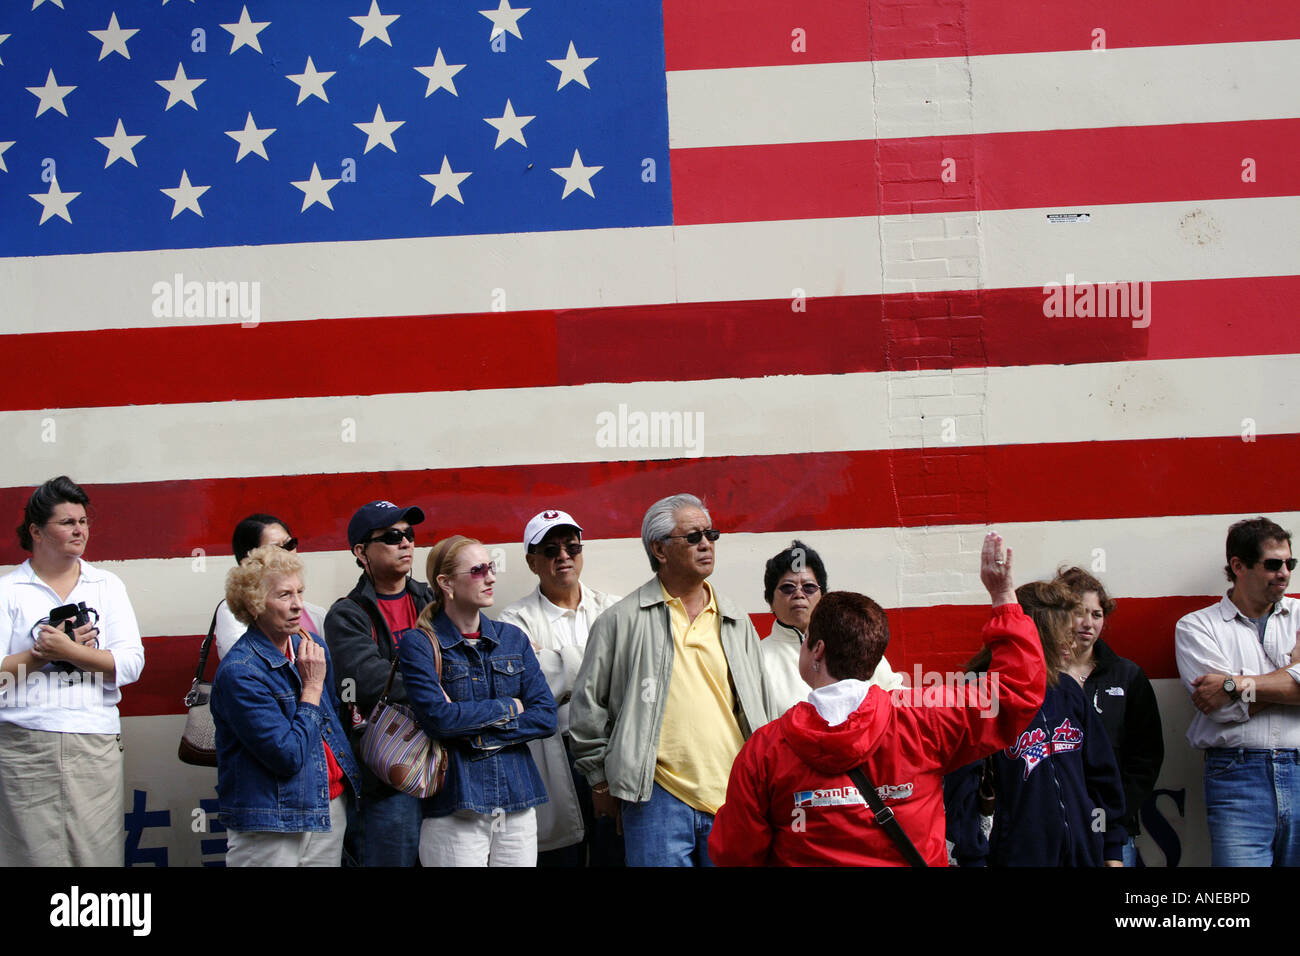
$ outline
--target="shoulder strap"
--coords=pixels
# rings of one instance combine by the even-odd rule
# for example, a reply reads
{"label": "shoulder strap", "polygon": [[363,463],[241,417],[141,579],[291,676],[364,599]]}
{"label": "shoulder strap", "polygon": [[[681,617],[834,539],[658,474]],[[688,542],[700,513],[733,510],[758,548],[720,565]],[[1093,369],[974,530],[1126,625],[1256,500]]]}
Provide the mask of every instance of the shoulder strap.
{"label": "shoulder strap", "polygon": [[886,806],[876,790],[863,765],[848,771],[848,775],[863,796],[872,811],[875,820],[890,837],[911,867],[927,867],[926,863],[896,819],[892,809]]}
{"label": "shoulder strap", "polygon": [[202,683],[208,657],[215,638],[215,626],[220,606],[220,602],[214,612],[207,634],[201,646],[200,655],[195,675],[190,688],[183,700],[186,707],[191,707],[200,700],[199,685]]}
{"label": "shoulder strap", "polygon": [[[439,683],[441,683],[442,671],[442,658],[439,643],[435,635],[421,627],[416,629],[421,630],[429,639],[432,646],[436,673]],[[389,674],[380,698],[381,701],[387,701],[394,677],[398,670],[399,660],[398,654],[394,653],[391,662]],[[396,635],[393,640],[396,641]]]}
{"label": "shoulder strap", "polygon": [[207,634],[201,646],[200,656],[195,676],[195,681],[202,681],[210,651],[215,639],[215,626],[220,607],[220,602],[214,611]]}

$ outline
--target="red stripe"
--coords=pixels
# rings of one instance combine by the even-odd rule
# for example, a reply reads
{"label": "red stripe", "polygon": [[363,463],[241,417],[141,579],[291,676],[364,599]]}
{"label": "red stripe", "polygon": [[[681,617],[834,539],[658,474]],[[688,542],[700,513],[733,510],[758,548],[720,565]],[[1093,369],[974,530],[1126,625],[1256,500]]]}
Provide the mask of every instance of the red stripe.
{"label": "red stripe", "polygon": [[[905,4],[882,0],[825,0],[663,0],[667,70],[704,69],[1093,49],[1095,29],[1105,30],[1104,46],[1110,48],[1276,40],[1300,37],[1300,7],[1293,3],[1189,4],[1183,0],[1095,0],[1083,5],[1057,0],[914,0]],[[793,31],[803,30],[802,51]]]}
{"label": "red stripe", "polygon": [[[980,632],[990,613],[985,605],[964,606],[945,605],[932,607],[887,609],[892,639],[886,653],[893,667],[915,680],[914,667],[943,673],[959,671],[980,646]],[[1218,601],[1216,597],[1121,598],[1116,612],[1107,623],[1103,637],[1118,654],[1136,661],[1151,679],[1177,677],[1172,640],[1175,622],[1185,614]],[[140,681],[124,690],[120,711],[123,716],[148,716],[185,713],[182,700],[193,678],[202,637],[198,636],[145,637],[146,667]],[[766,635],[771,629],[773,617],[770,613],[755,613],[750,615],[760,635]],[[852,588],[852,582],[835,582],[837,587]],[[210,662],[207,675],[210,680],[216,663]]]}
{"label": "red stripe", "polygon": [[[492,468],[179,481],[87,486],[96,516],[89,556],[92,561],[191,556],[196,548],[213,555],[227,555],[234,523],[249,512],[269,512],[287,519],[306,551],[346,550],[345,525],[355,508],[370,499],[420,505],[430,518],[418,533],[420,546],[455,531],[490,542],[515,541],[527,520],[544,504],[580,515],[589,538],[638,538],[644,506],[668,493],[689,489],[707,501],[719,527],[730,532],[776,532],[1281,511],[1294,507],[1294,494],[1285,481],[1259,481],[1280,462],[1300,460],[1300,434],[1241,441],[1239,437],[930,448],[650,461],[509,466]],[[30,488],[0,490],[0,515],[19,515]],[[25,557],[11,537],[0,548],[0,562],[17,563]]]}
{"label": "red stripe", "polygon": [[[1284,196],[1300,194],[1300,119],[1020,132],[858,141],[672,149],[674,221],[678,224],[719,223],[1024,208],[1083,209],[1098,205]],[[1253,173],[1244,171],[1245,159],[1254,160]]]}
{"label": "red stripe", "polygon": [[[1152,283],[1153,321],[1148,329],[1134,329],[1128,319],[1045,319],[1042,288],[811,298],[797,314],[790,299],[587,309],[510,314],[508,334],[484,335],[484,315],[340,319],[265,324],[251,331],[229,326],[197,326],[0,336],[0,350],[15,368],[37,367],[52,354],[95,354],[97,374],[68,380],[11,375],[0,380],[0,410],[89,407],[585,384],[593,382],[673,381],[792,374],[819,374],[1300,353],[1300,324],[1276,321],[1300,296],[1300,276]],[[401,342],[404,354],[421,359],[374,369],[358,369],[355,358],[358,341]],[[647,346],[688,336],[710,361],[682,364],[675,350]],[[311,356],[307,377],[274,371],[303,368],[303,356]],[[186,355],[204,355],[201,364],[176,359]],[[1232,335],[1223,334],[1226,315],[1232,316]]]}

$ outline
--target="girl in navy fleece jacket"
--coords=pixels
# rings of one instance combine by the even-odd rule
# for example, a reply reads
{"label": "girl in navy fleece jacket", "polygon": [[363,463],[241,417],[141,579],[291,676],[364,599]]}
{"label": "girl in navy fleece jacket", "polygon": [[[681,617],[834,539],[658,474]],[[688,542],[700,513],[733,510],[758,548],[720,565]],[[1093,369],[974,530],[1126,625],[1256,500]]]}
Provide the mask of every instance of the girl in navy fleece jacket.
{"label": "girl in navy fleece jacket", "polygon": [[[1017,599],[1038,628],[1047,663],[1047,691],[1042,707],[1012,745],[996,753],[990,762],[996,799],[992,831],[986,844],[980,831],[976,793],[983,762],[959,769],[945,781],[948,817],[948,838],[963,865],[1034,866],[1119,866],[1126,833],[1120,822],[1124,814],[1124,798],[1120,775],[1105,729],[1075,679],[1059,678],[1069,653],[1075,598],[1066,587],[1037,581],[1016,590]],[[967,669],[981,671],[988,667],[987,655],[981,652]]]}

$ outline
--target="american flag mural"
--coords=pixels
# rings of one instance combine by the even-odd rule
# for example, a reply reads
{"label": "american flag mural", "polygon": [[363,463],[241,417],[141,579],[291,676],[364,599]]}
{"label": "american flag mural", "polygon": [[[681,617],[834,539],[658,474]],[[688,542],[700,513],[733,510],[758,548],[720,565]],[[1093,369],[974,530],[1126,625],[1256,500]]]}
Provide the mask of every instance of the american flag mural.
{"label": "american flag mural", "polygon": [[[125,692],[129,863],[219,863],[220,835],[191,833],[189,808],[212,805],[214,777],[173,757],[200,636],[223,589],[234,522],[254,510],[281,515],[302,542],[309,600],[327,606],[356,580],[343,529],[355,507],[377,497],[425,508],[417,547],[458,531],[499,548],[502,605],[534,586],[518,545],[526,519],[546,506],[570,511],[587,530],[587,579],[626,594],[648,575],[638,536],[646,505],[678,490],[700,494],[723,532],[714,582],[767,628],[762,563],[798,536],[823,553],[832,586],[868,592],[891,612],[890,662],[908,674],[958,668],[975,649],[986,608],[976,569],[984,529],[994,525],[1013,545],[1020,582],[1074,562],[1097,573],[1120,603],[1104,637],[1154,678],[1166,722],[1165,827],[1139,844],[1149,862],[1206,862],[1198,763],[1182,738],[1192,707],[1174,679],[1173,622],[1222,592],[1222,538],[1233,519],[1263,512],[1290,529],[1300,524],[1291,474],[1300,462],[1300,326],[1294,315],[1300,284],[1300,6],[1281,0],[1249,4],[940,0],[552,0],[241,2],[226,0],[11,0],[0,9],[0,444],[0,513],[13,527],[32,486],[65,472],[88,488],[96,521],[87,555],[124,578],[146,637],[146,675]],[[0,541],[0,563],[24,559],[12,536]]]}

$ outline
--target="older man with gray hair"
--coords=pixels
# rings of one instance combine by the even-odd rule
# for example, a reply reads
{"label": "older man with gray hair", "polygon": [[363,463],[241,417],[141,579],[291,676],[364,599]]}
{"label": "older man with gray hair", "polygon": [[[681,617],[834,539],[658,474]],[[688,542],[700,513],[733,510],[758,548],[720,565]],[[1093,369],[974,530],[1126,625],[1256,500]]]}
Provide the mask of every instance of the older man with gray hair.
{"label": "older man with gray hair", "polygon": [[706,580],[713,572],[718,535],[701,500],[685,493],[658,500],[646,513],[641,538],[655,576],[596,620],[575,682],[570,715],[570,732],[577,768],[591,783],[596,814],[621,818],[628,866],[710,866],[707,848],[713,818],[724,799],[731,766],[746,738],[769,719],[758,636],[747,614],[713,590]]}

